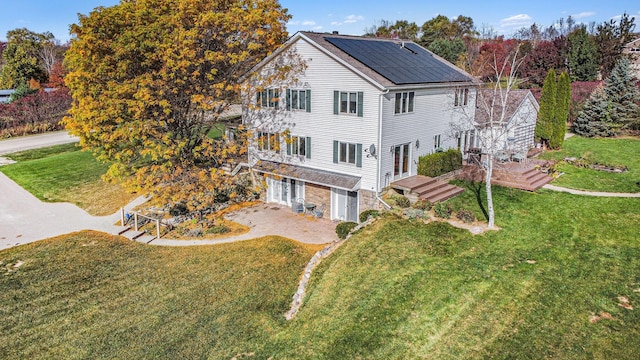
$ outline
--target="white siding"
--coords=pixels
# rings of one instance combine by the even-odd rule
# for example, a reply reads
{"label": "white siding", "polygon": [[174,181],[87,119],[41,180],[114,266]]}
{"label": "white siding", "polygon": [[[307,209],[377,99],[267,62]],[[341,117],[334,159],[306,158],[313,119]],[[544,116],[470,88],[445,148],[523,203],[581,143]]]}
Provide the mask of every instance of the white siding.
{"label": "white siding", "polygon": [[[377,144],[378,131],[377,129],[379,108],[378,104],[380,91],[372,85],[301,38],[294,45],[298,53],[308,64],[304,74],[298,76],[300,87],[311,90],[311,112],[300,111],[290,111],[286,112],[290,117],[285,120],[291,123],[290,131],[292,135],[311,137],[311,159],[287,156],[285,145],[279,160],[308,167],[362,176],[361,188],[375,191],[376,168],[377,164],[375,157],[367,157],[363,150],[361,169],[351,164],[333,164],[333,140],[361,144],[363,149],[367,149],[372,144]],[[354,92],[363,92],[363,117],[349,114],[334,115],[334,90]],[[285,106],[284,91],[281,96],[281,107]]]}
{"label": "white siding", "polygon": [[[410,143],[411,154],[410,169],[410,175],[417,175],[418,157],[434,152],[434,136],[441,134],[441,149],[457,148],[457,139],[452,137],[451,123],[455,117],[462,116],[460,112],[454,111],[454,96],[453,88],[441,88],[439,89],[429,89],[415,90],[415,104],[413,113],[394,114],[395,91],[385,95],[382,126],[383,130],[383,137],[380,149],[381,163],[380,179],[381,189],[387,186],[393,181],[394,159],[393,146]],[[475,97],[470,92],[466,113],[472,113],[475,106]],[[420,143],[416,148],[416,141]]]}

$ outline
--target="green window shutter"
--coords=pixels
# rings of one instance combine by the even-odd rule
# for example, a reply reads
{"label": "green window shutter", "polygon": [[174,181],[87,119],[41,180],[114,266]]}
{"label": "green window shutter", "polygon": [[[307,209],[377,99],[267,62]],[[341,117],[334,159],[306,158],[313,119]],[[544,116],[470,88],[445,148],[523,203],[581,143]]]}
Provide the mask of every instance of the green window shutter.
{"label": "green window shutter", "polygon": [[334,141],[333,144],[333,163],[338,163],[338,153],[339,143],[338,141]]}
{"label": "green window shutter", "polygon": [[306,158],[309,159],[311,158],[311,139],[310,137],[306,137]]}
{"label": "green window shutter", "polygon": [[291,110],[291,91],[292,90],[288,89],[286,91],[286,110],[289,111]]}
{"label": "green window shutter", "polygon": [[261,92],[257,92],[256,95],[256,102],[257,106],[261,106]]}
{"label": "green window shutter", "polygon": [[292,139],[290,135],[288,135],[286,140],[287,150],[287,155],[291,155],[292,151]]}
{"label": "green window shutter", "polygon": [[360,168],[362,167],[362,144],[356,144],[356,166]]}
{"label": "green window shutter", "polygon": [[306,112],[311,112],[311,90],[306,90]]}
{"label": "green window shutter", "polygon": [[339,91],[334,91],[334,115],[338,115],[339,113],[339,99],[340,95]]}
{"label": "green window shutter", "polygon": [[357,102],[358,100],[357,109],[357,116],[359,117],[363,117],[363,92],[358,92],[357,95]]}

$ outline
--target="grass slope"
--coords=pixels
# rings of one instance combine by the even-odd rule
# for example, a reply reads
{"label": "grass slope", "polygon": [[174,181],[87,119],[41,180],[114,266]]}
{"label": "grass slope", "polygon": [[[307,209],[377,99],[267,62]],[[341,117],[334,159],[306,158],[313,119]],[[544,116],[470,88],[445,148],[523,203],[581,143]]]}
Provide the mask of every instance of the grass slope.
{"label": "grass slope", "polygon": [[[546,192],[532,194],[509,189],[496,188],[496,202],[502,231],[473,237],[464,231],[439,223],[425,225],[398,220],[384,221],[354,237],[319,267],[308,293],[307,301],[297,319],[280,335],[277,347],[281,358],[367,358],[390,359],[421,358],[570,358],[635,359],[640,345],[640,245],[637,227],[640,222],[640,202],[636,199],[598,199]],[[636,310],[629,310],[619,306],[619,296],[627,297]],[[614,318],[591,323],[590,316],[609,313]]]}
{"label": "grass slope", "polygon": [[[117,358],[140,359],[173,358],[228,358],[246,351],[259,351],[276,329],[281,328],[285,320],[283,316],[297,285],[299,275],[316,248],[275,237],[211,247],[164,247],[146,246],[120,238],[93,232],[81,232],[0,252],[0,352],[3,358],[83,358],[100,359]],[[14,267],[18,261],[24,265]]]}
{"label": "grass slope", "polygon": [[0,167],[0,170],[13,180],[35,196],[44,201],[51,202],[72,202],[93,215],[107,215],[115,212],[135,197],[135,195],[126,193],[121,186],[104,182],[101,177],[106,172],[108,165],[98,162],[91,153],[81,151],[75,144],[67,144],[41,149],[32,150],[6,155],[19,163]]}
{"label": "grass slope", "polygon": [[619,138],[615,139],[599,138],[593,139],[574,136],[565,141],[562,150],[545,152],[540,158],[562,160],[567,157],[585,158],[594,163],[609,165],[627,165],[628,171],[624,173],[611,173],[578,167],[564,163],[559,165],[558,170],[565,173],[554,181],[555,185],[584,190],[615,192],[640,192],[638,184],[640,180],[640,155],[640,138]]}

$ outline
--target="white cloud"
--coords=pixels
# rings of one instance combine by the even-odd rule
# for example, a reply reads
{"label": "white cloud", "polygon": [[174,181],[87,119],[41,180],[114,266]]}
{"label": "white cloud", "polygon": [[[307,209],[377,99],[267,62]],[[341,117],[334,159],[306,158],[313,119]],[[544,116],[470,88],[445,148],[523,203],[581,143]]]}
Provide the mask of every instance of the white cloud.
{"label": "white cloud", "polygon": [[570,16],[574,19],[579,19],[589,17],[596,15],[596,12],[590,11],[585,11],[587,12],[581,12]]}
{"label": "white cloud", "polygon": [[290,21],[286,24],[289,26],[293,26],[301,24],[300,23],[300,21]]}
{"label": "white cloud", "polygon": [[504,19],[500,20],[500,27],[520,27],[527,26],[532,23],[532,18],[527,14],[516,14],[518,15],[511,16]]}
{"label": "white cloud", "polygon": [[314,31],[318,31],[323,29],[323,26],[319,25],[320,26],[316,26],[312,28]]}
{"label": "white cloud", "polygon": [[359,21],[364,20],[364,18],[363,16],[355,15],[352,14],[352,15],[347,16],[344,21],[344,23],[355,23]]}
{"label": "white cloud", "polygon": [[302,22],[302,25],[305,26],[312,26],[316,25],[316,21],[306,20]]}
{"label": "white cloud", "polygon": [[330,23],[330,25],[334,26],[342,24],[340,22],[334,21]]}

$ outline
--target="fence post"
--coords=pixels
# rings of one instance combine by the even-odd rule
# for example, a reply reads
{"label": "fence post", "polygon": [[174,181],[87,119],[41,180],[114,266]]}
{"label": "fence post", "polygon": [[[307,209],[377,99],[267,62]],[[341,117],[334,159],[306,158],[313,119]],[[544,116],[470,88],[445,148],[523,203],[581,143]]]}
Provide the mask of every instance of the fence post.
{"label": "fence post", "polygon": [[138,231],[138,216],[137,212],[134,212],[134,230],[137,231]]}
{"label": "fence post", "polygon": [[160,237],[160,220],[156,219],[156,226],[157,238],[159,241]]}

